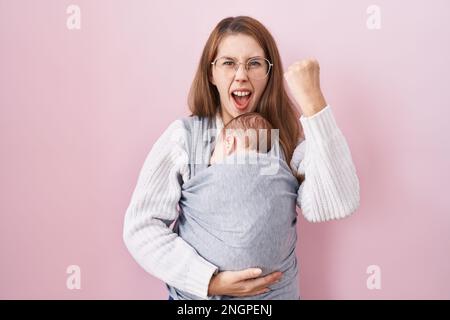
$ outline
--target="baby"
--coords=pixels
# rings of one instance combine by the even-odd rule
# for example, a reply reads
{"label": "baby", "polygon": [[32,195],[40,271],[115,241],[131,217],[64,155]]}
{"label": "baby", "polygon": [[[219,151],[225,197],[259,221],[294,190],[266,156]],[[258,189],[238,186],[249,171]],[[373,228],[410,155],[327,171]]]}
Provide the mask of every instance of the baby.
{"label": "baby", "polygon": [[234,118],[224,126],[219,135],[212,155],[210,161],[210,165],[221,163],[229,156],[234,153],[243,155],[248,154],[255,154],[255,152],[266,153],[271,150],[271,131],[273,128],[269,121],[267,120],[260,114],[255,112],[250,112],[248,113],[242,114]]}
{"label": "baby", "polygon": [[[271,291],[260,295],[245,297],[215,296],[210,299],[298,299],[299,295],[297,262],[295,254],[296,235],[296,202],[299,185],[290,168],[278,153],[278,148],[271,133],[272,125],[258,113],[246,113],[235,118],[225,125],[218,137],[215,148],[210,160],[211,165],[195,175],[183,184],[180,201],[180,213],[173,230],[205,259],[218,267],[220,271],[235,271],[253,267],[261,267],[263,276],[275,271],[283,272],[283,277],[279,282],[270,286]],[[170,295],[177,300],[199,299],[197,297],[168,285]],[[270,174],[264,173],[262,163],[267,164],[267,159],[271,163],[277,162],[277,170]],[[257,161],[251,163],[231,161],[233,156],[247,155]]]}

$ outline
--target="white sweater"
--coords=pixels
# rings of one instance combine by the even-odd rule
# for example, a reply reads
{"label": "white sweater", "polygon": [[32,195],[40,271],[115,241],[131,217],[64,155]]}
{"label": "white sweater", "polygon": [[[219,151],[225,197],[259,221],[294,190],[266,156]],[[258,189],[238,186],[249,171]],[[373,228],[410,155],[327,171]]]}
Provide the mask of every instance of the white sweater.
{"label": "white sweater", "polygon": [[[181,185],[189,179],[188,158],[185,129],[181,120],[175,120],[165,131],[151,149],[145,160],[124,219],[123,239],[128,249],[138,264],[151,274],[172,286],[206,299],[210,278],[219,269],[204,259],[187,243],[169,228],[178,216],[178,204],[181,194]],[[303,127],[305,138],[296,148],[290,164],[293,170],[306,176],[298,191],[298,202],[306,219],[311,222],[317,222],[343,218],[354,212],[359,207],[359,182],[346,140],[337,125],[329,104],[324,109],[310,117],[301,116],[300,120]],[[217,131],[223,127],[223,123],[218,112],[216,118]]]}

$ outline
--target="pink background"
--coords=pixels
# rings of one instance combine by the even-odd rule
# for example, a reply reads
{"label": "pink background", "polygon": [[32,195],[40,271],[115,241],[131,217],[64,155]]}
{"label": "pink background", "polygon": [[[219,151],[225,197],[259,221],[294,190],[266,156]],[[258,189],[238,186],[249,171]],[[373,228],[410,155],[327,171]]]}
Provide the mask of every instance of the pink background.
{"label": "pink background", "polygon": [[[245,14],[258,19],[274,34],[286,68],[298,59],[315,56],[321,64],[322,89],[350,146],[361,184],[361,206],[351,219],[314,225],[300,218],[298,252],[301,274],[301,292],[304,299],[335,299],[450,298],[450,219],[448,190],[450,154],[449,136],[450,4],[447,0],[421,1],[268,1],[264,4],[260,0],[216,2],[208,1],[94,1],[80,0],[12,1],[0,0],[0,134],[1,152],[0,185],[0,298],[61,299],[168,299],[163,282],[148,274],[135,263],[122,242],[122,222],[143,161],[154,142],[171,121],[188,114],[186,96],[207,36],[223,17]],[[66,8],[71,3],[81,7],[81,30],[68,30]],[[73,264],[81,267],[81,290],[68,290],[66,268]],[[368,265],[378,265],[381,269],[381,290],[369,290],[366,285]],[[369,30],[366,25],[368,7],[373,4],[381,7],[381,30]]]}

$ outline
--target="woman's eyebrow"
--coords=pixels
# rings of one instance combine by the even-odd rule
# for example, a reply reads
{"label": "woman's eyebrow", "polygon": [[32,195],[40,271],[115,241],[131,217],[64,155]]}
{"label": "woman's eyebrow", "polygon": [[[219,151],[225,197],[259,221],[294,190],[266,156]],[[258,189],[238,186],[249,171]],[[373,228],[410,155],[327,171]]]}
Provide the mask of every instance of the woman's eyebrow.
{"label": "woman's eyebrow", "polygon": [[[230,56],[223,56],[220,58],[225,58],[234,60],[238,60],[237,58]],[[248,60],[256,58],[264,58],[261,56],[254,56],[247,59]]]}

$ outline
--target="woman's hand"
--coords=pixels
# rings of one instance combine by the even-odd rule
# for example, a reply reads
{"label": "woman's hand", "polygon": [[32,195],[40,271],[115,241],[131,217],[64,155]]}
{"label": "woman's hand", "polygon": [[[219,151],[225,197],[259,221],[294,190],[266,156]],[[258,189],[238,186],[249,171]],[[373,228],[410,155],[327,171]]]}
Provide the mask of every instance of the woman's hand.
{"label": "woman's hand", "polygon": [[269,291],[268,286],[279,281],[282,276],[282,272],[274,272],[263,277],[258,277],[261,273],[261,269],[250,268],[239,271],[226,271],[220,272],[212,277],[209,284],[208,293],[209,296],[214,295],[226,295],[238,297],[258,295]]}
{"label": "woman's hand", "polygon": [[306,117],[311,116],[324,108],[327,104],[320,88],[320,69],[318,61],[314,59],[306,59],[293,63],[284,74],[284,76],[292,95],[301,108],[302,114]]}

